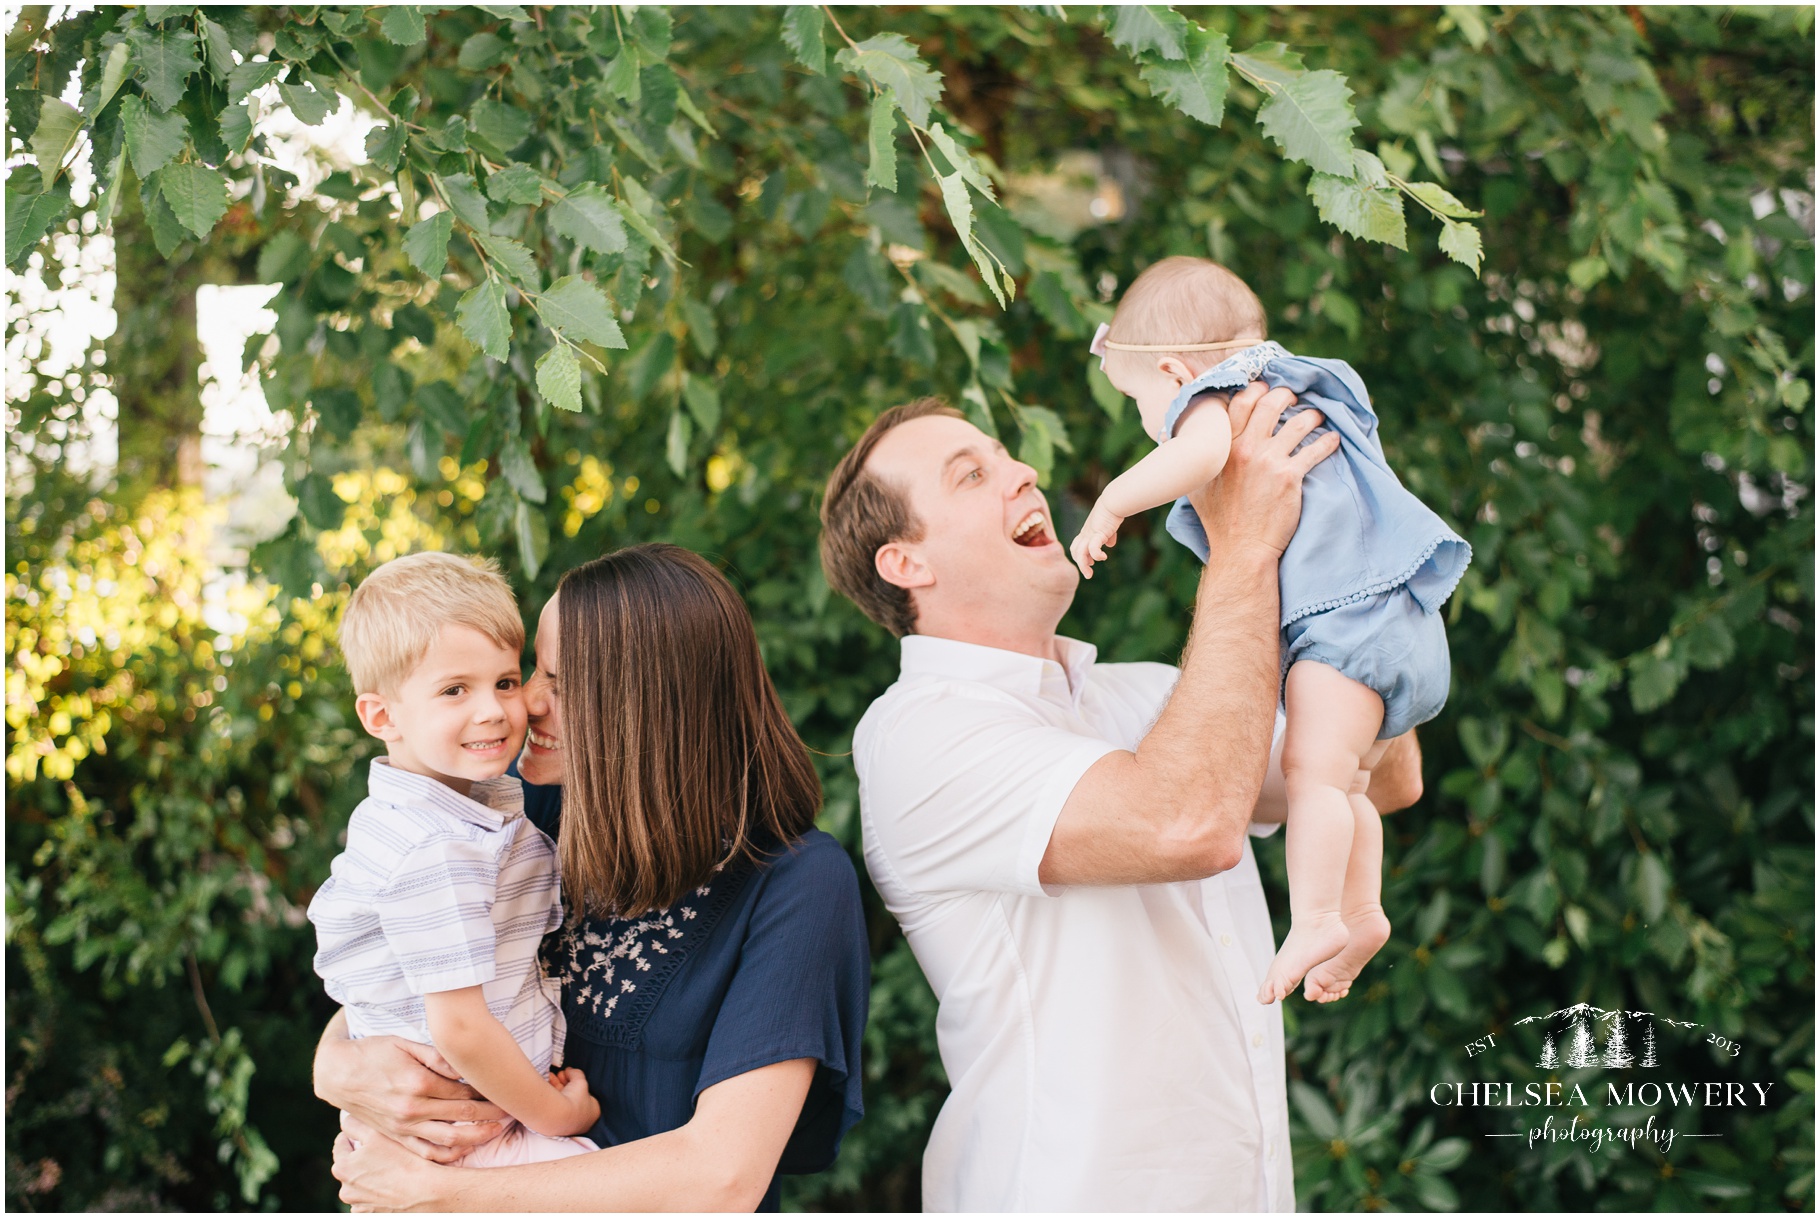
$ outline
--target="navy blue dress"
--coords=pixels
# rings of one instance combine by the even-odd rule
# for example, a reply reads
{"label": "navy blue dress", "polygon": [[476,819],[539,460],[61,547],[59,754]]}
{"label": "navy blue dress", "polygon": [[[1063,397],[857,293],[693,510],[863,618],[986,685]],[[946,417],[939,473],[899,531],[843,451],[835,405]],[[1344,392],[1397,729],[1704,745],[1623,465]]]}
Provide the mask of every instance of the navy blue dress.
{"label": "navy blue dress", "polygon": [[[860,1050],[868,1006],[870,959],[857,876],[845,851],[826,833],[813,829],[790,845],[778,847],[763,866],[733,863],[669,908],[632,918],[587,920],[547,937],[543,951],[552,975],[561,978],[567,1031],[565,1065],[583,1070],[603,1115],[589,1135],[601,1146],[622,1144],[680,1127],[692,1117],[697,1095],[717,1083],[777,1062],[811,1057],[818,1063],[813,1083],[779,1164],[778,1175],[819,1172],[833,1163],[843,1135],[862,1116]],[[554,839],[559,831],[561,787],[525,784],[527,816]],[[778,1210],[780,1181],[775,1176],[758,1210]]]}

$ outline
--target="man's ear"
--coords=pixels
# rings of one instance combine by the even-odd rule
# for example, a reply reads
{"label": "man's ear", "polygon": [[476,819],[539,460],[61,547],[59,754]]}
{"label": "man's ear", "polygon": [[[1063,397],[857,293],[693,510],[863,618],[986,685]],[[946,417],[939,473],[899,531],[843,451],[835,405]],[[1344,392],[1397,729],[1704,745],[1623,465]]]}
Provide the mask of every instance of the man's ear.
{"label": "man's ear", "polygon": [[1164,356],[1157,361],[1157,368],[1160,373],[1174,381],[1179,388],[1195,378],[1195,374],[1185,362],[1173,356]]}
{"label": "man's ear", "polygon": [[383,741],[391,742],[401,738],[401,734],[390,713],[383,695],[373,692],[366,692],[357,697],[355,708],[362,727],[372,736]]}
{"label": "man's ear", "polygon": [[879,548],[875,555],[875,569],[879,576],[888,583],[907,590],[932,585],[935,581],[934,574],[915,549],[900,542],[891,542]]}

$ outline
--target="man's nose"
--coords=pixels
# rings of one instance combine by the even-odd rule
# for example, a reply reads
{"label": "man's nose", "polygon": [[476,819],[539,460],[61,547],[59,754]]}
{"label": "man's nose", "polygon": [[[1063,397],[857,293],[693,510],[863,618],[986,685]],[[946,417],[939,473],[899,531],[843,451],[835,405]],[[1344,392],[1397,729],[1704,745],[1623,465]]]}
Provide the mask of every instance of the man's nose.
{"label": "man's nose", "polygon": [[1034,467],[1014,458],[1006,457],[1010,474],[1007,480],[1007,498],[1016,498],[1035,485],[1039,476]]}

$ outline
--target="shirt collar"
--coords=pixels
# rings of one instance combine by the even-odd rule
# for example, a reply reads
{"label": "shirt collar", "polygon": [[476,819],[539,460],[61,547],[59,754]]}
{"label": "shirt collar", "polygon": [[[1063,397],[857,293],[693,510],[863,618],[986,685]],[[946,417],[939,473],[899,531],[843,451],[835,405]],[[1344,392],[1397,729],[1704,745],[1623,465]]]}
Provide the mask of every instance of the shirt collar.
{"label": "shirt collar", "polygon": [[1055,648],[1061,660],[1044,659],[1017,652],[949,639],[912,634],[901,637],[901,673],[906,676],[922,674],[978,681],[1015,693],[1077,706],[1088,673],[1096,661],[1097,649],[1091,644],[1062,636],[1055,637]]}
{"label": "shirt collar", "polygon": [[523,788],[520,778],[510,774],[473,782],[470,795],[464,796],[436,779],[394,767],[386,756],[373,759],[369,774],[369,796],[391,804],[447,814],[489,830],[498,830],[524,815]]}

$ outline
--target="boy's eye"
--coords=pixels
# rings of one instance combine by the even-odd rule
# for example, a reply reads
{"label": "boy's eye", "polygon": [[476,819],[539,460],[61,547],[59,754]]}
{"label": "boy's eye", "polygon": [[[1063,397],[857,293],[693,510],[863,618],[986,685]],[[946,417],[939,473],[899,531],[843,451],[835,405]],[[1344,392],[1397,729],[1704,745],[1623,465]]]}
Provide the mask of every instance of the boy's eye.
{"label": "boy's eye", "polygon": [[498,682],[497,687],[502,690],[510,690],[518,688],[520,684],[519,678],[510,677],[503,678]]}
{"label": "boy's eye", "polygon": [[465,687],[458,685],[454,685],[441,690],[442,696],[457,696],[462,693]]}

